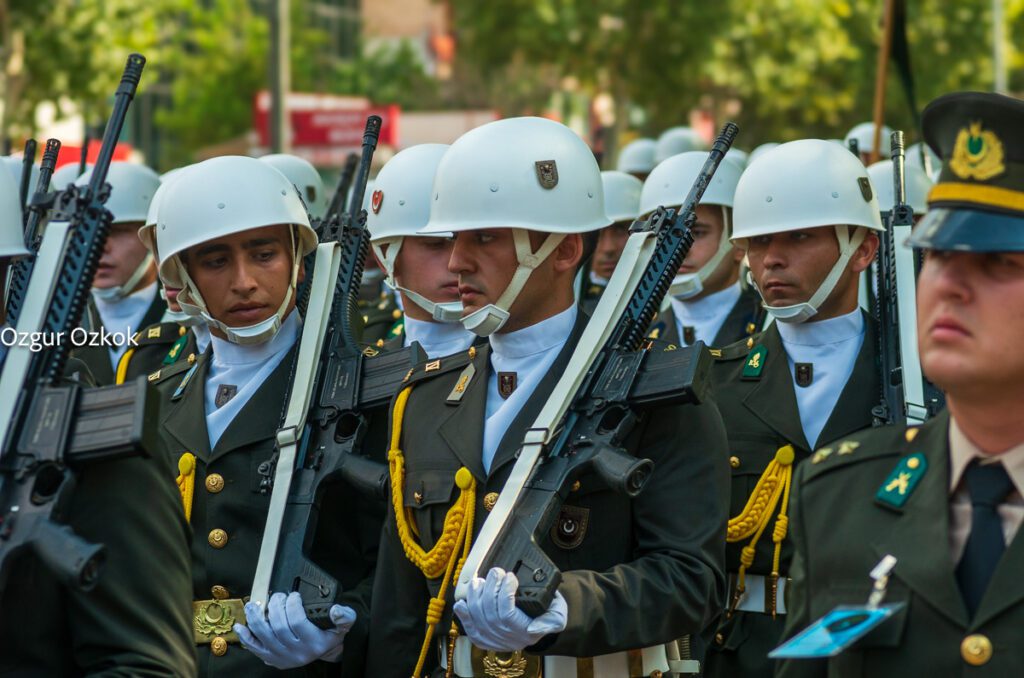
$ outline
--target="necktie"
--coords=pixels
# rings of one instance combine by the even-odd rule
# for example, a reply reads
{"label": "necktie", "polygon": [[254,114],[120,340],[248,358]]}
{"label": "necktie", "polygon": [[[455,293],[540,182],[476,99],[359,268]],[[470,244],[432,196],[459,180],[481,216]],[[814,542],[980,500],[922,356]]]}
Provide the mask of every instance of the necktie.
{"label": "necktie", "polygon": [[1013,489],[1013,484],[1002,463],[980,464],[978,459],[974,459],[967,468],[964,477],[972,503],[972,519],[970,535],[955,573],[958,584],[970,614],[973,618],[1005,547],[1003,528],[997,508]]}

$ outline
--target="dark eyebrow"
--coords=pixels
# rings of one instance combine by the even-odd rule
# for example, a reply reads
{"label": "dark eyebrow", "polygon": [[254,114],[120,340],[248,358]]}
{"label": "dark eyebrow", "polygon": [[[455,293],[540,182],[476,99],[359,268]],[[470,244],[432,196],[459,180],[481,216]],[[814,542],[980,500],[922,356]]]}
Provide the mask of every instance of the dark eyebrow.
{"label": "dark eyebrow", "polygon": [[260,238],[258,239],[254,239],[247,241],[242,245],[243,249],[253,249],[273,244],[282,244],[280,238]]}
{"label": "dark eyebrow", "polygon": [[229,246],[222,244],[213,244],[200,247],[196,252],[196,257],[202,257],[211,254],[225,252],[229,250]]}

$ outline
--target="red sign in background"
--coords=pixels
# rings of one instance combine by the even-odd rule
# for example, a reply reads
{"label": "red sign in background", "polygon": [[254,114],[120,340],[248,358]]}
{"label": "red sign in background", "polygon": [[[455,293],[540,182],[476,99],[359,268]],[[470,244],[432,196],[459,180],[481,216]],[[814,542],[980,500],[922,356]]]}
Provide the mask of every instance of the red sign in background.
{"label": "red sign in background", "polygon": [[[367,116],[377,115],[383,118],[379,143],[397,146],[400,108],[396,105],[373,106],[357,98],[326,95],[293,93],[288,96],[288,104],[291,127],[291,146],[296,147],[314,147],[338,149],[354,149],[360,147]],[[270,97],[268,92],[262,91],[256,95],[254,106],[254,126],[261,146],[268,147],[270,143]]]}

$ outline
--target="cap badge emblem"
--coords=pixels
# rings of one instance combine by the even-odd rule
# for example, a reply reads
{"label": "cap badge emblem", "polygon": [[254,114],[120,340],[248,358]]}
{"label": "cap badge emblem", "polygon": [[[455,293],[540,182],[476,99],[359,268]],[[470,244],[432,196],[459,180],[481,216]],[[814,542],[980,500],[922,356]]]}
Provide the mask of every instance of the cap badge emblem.
{"label": "cap badge emblem", "polygon": [[974,122],[959,131],[949,164],[950,168],[956,176],[962,179],[972,179],[983,182],[1005,172],[1003,143],[992,130],[983,130],[980,122]]}

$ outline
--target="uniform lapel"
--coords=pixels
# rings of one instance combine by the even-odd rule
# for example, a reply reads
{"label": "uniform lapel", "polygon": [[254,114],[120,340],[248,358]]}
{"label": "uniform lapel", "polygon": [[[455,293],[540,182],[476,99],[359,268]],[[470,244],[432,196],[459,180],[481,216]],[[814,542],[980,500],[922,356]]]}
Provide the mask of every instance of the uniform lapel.
{"label": "uniform lapel", "polygon": [[211,462],[231,451],[262,440],[273,439],[281,423],[285,402],[282,397],[290,391],[289,378],[291,374],[293,360],[298,349],[298,340],[272,372],[232,420],[219,439],[211,454]]}
{"label": "uniform lapel", "polygon": [[878,402],[880,390],[878,372],[876,344],[877,340],[877,329],[872,318],[865,313],[865,334],[862,346],[857,356],[851,376],[844,388],[819,437],[822,443],[835,440],[870,426],[872,422],[871,410]]}
{"label": "uniform lapel", "polygon": [[[489,357],[490,347],[487,342],[481,342],[477,348],[476,356],[472,361],[476,371],[458,404],[450,405],[446,404],[448,394],[457,382],[446,378],[434,380],[436,384],[428,382],[415,388],[440,388],[435,394],[432,390],[428,398],[442,404],[446,411],[442,412],[437,432],[453,453],[478,481],[484,481],[487,476],[482,463],[482,452],[486,407],[487,387],[490,369]],[[457,379],[460,372],[453,371],[453,376]]]}
{"label": "uniform lapel", "polygon": [[743,400],[743,404],[755,416],[785,439],[803,450],[810,449],[802,428],[791,374],[789,370],[787,356],[775,323],[761,335],[760,343],[767,351],[764,366],[759,379]]}
{"label": "uniform lapel", "polygon": [[[181,397],[177,400],[170,403],[167,414],[164,418],[162,424],[165,430],[183,446],[184,450],[192,453],[202,460],[210,461],[209,435],[206,423],[204,387],[210,356],[208,352],[198,358],[196,371],[190,378]],[[183,379],[186,373],[181,374]]]}
{"label": "uniform lapel", "polygon": [[[755,320],[755,305],[760,303],[759,297],[756,301],[750,297],[750,290],[744,290],[728,315],[726,319],[711,343],[711,347],[727,346],[754,333],[747,331],[747,326]],[[760,328],[755,327],[755,331]]]}
{"label": "uniform lapel", "polygon": [[543,408],[563,373],[589,319],[586,314],[579,313],[575,324],[565,344],[550,368],[540,381],[535,389],[503,436],[491,465],[491,477],[502,467],[515,459],[526,431],[533,423]]}
{"label": "uniform lapel", "polygon": [[146,312],[141,322],[135,331],[139,332],[146,328],[156,324],[160,322],[167,308],[166,304],[160,295],[158,286],[152,302]]}
{"label": "uniform lapel", "polygon": [[657,338],[655,339],[679,346],[681,343],[678,328],[678,324],[670,304],[665,309],[658,314],[655,324],[663,326]]}
{"label": "uniform lapel", "polygon": [[[967,611],[955,581],[953,564],[948,554],[949,534],[949,482],[948,415],[942,414],[923,426],[914,442],[907,447],[907,452],[921,452],[926,455],[929,467],[903,508],[892,529],[877,538],[873,545],[878,558],[890,553],[898,559],[893,574],[937,610],[965,629],[968,623]],[[990,611],[996,605],[990,594],[983,602],[982,610],[988,601]],[[937,552],[939,557],[930,557],[926,554]],[[1010,605],[1010,600],[1000,601]]]}

